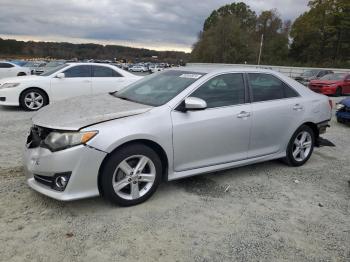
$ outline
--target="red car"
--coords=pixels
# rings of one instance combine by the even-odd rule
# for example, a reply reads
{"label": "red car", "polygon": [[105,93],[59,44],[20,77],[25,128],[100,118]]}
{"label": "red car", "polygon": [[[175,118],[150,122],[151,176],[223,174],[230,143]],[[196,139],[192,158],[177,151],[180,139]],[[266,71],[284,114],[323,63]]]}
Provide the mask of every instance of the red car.
{"label": "red car", "polygon": [[344,94],[350,94],[350,74],[348,73],[335,73],[333,74],[329,74],[324,76],[319,79],[315,80],[311,80],[309,84],[309,88],[315,92],[320,93],[327,95],[333,95],[340,96]]}

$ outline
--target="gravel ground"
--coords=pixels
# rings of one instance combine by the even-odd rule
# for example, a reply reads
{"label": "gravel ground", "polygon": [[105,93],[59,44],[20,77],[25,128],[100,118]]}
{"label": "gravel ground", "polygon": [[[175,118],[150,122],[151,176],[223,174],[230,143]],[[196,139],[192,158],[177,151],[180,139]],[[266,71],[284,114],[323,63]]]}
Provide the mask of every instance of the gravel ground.
{"label": "gravel ground", "polygon": [[98,198],[65,203],[52,200],[29,189],[24,180],[21,165],[21,151],[30,123],[30,117],[34,114],[16,109],[0,108],[0,261],[201,261],[350,261],[350,188],[347,181],[350,180],[350,127],[338,124],[333,118],[330,128],[325,136],[337,146],[317,148],[309,162],[305,166],[298,168],[290,168],[277,161],[273,161],[264,163],[162,184],[154,196],[143,205],[127,208],[113,206]]}

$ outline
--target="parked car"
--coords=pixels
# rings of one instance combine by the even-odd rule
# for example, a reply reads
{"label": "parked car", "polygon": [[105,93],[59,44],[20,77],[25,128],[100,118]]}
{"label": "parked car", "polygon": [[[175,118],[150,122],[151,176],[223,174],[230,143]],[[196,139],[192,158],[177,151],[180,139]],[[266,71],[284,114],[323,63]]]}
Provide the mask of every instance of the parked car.
{"label": "parked car", "polygon": [[40,75],[41,74],[51,70],[66,63],[66,61],[64,60],[56,60],[54,61],[49,62],[46,64],[44,64],[38,67],[34,70],[34,74]]}
{"label": "parked car", "polygon": [[336,113],[337,121],[340,123],[350,123],[350,98],[346,98],[339,102],[336,106],[337,111]]}
{"label": "parked car", "polygon": [[5,61],[0,61],[0,78],[20,76],[30,75],[31,73],[29,69],[24,67],[22,67],[14,63]]}
{"label": "parked car", "polygon": [[43,67],[48,63],[45,61],[30,61],[28,62],[23,66],[30,69],[31,74],[35,74],[37,68]]}
{"label": "parked car", "polygon": [[317,80],[311,80],[309,86],[309,88],[315,92],[321,93],[327,95],[331,95],[340,96],[344,94],[350,94],[350,74],[346,73],[336,73],[332,74],[329,74],[324,76]]}
{"label": "parked car", "polygon": [[51,102],[77,96],[105,93],[117,91],[129,84],[135,82],[141,78],[116,67],[111,65],[90,63],[68,63],[55,68],[39,76],[30,76],[18,78],[5,78],[0,81],[0,105],[11,106],[20,106],[26,110],[37,110]]}
{"label": "parked car", "polygon": [[181,69],[171,69],[155,74],[150,75],[116,93],[68,100],[47,106],[33,117],[33,125],[27,140],[24,156],[24,167],[28,184],[35,190],[50,197],[60,200],[71,200],[101,195],[112,202],[126,206],[141,203],[153,194],[162,179],[173,180],[200,174],[281,158],[290,166],[300,166],[307,162],[319,140],[319,135],[325,131],[331,116],[331,108],[328,97],[315,93],[297,82],[277,72],[258,69],[220,67],[216,68],[190,67]]}
{"label": "parked car", "polygon": [[164,67],[158,66],[157,65],[155,66],[151,68],[150,67],[150,71],[151,73],[160,72],[164,70]]}
{"label": "parked car", "polygon": [[141,66],[135,65],[137,66],[134,66],[130,68],[129,67],[129,71],[134,72],[147,72],[148,70],[145,66]]}
{"label": "parked car", "polygon": [[303,72],[300,76],[295,78],[297,81],[306,86],[308,86],[310,81],[316,79],[318,79],[328,74],[332,74],[334,72],[330,70],[317,69],[313,69],[311,70],[307,70]]}

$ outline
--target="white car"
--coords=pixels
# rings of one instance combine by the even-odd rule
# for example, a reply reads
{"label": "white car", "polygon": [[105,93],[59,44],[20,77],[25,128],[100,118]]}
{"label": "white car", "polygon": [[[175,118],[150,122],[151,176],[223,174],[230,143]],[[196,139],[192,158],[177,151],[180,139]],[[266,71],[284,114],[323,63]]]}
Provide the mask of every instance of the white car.
{"label": "white car", "polygon": [[54,101],[60,100],[83,95],[91,95],[118,91],[124,87],[138,80],[143,77],[133,75],[112,65],[91,63],[67,63],[51,70],[39,76],[30,76],[18,78],[6,78],[0,80],[0,105],[9,106],[20,106],[25,109],[32,111],[37,110],[46,105]]}
{"label": "white car", "polygon": [[23,67],[20,66],[10,62],[4,61],[0,61],[0,78],[11,77],[21,76],[30,75],[31,73],[29,68]]}
{"label": "white car", "polygon": [[134,72],[146,72],[148,71],[146,67],[142,66],[134,66],[130,68],[129,71]]}
{"label": "white car", "polygon": [[152,72],[150,73],[161,72],[159,71],[164,71],[165,68],[164,67],[156,66],[154,67],[152,67],[150,71]]}

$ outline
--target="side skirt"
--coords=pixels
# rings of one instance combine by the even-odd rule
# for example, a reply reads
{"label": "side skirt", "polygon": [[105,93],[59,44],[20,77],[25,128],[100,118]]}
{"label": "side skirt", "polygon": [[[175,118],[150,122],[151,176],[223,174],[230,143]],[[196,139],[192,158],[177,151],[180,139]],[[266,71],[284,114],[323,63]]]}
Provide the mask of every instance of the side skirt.
{"label": "side skirt", "polygon": [[192,176],[209,173],[219,171],[225,170],[229,169],[248,165],[267,161],[281,158],[285,157],[285,152],[281,152],[283,153],[271,154],[273,155],[262,156],[255,158],[232,162],[206,167],[194,169],[187,170],[179,172],[169,172],[168,179],[168,181],[179,179]]}

